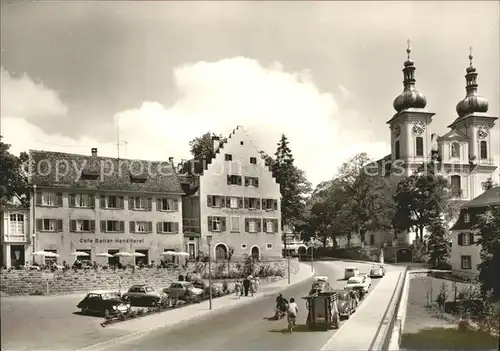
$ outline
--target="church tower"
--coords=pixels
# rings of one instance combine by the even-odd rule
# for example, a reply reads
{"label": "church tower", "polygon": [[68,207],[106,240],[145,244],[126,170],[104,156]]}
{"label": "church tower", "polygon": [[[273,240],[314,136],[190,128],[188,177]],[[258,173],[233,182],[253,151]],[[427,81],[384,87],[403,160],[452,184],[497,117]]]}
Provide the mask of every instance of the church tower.
{"label": "church tower", "polygon": [[451,130],[449,134],[452,132],[457,132],[467,136],[468,146],[468,162],[471,167],[469,177],[471,177],[471,193],[469,197],[471,199],[478,196],[482,193],[481,182],[492,176],[497,167],[498,160],[494,160],[493,154],[498,146],[492,144],[494,140],[491,133],[495,131],[494,127],[495,122],[498,118],[488,114],[488,99],[478,95],[478,86],[477,81],[478,73],[472,63],[473,58],[472,51],[470,47],[469,62],[469,66],[466,70],[466,96],[457,104],[456,109],[458,116],[452,124],[448,126]]}
{"label": "church tower", "polygon": [[[427,103],[424,95],[415,88],[415,67],[414,63],[410,58],[411,50],[409,41],[408,40],[407,59],[404,63],[403,74],[404,78],[403,83],[403,92],[394,99],[393,106],[396,111],[394,115],[388,122],[391,132],[391,152],[392,168],[395,175],[409,175],[421,165],[425,162],[429,161],[431,153],[431,137],[430,124],[435,113],[428,112],[425,108]],[[397,169],[404,169],[403,174]]]}

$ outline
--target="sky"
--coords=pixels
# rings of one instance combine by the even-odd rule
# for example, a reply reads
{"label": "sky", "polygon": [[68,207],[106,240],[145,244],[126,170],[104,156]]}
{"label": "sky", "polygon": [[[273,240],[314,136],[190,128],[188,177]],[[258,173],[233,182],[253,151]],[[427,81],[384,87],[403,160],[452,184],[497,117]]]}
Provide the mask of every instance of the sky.
{"label": "sky", "polygon": [[388,120],[394,115],[393,99],[402,92],[402,70],[409,38],[416,69],[416,87],[427,97],[427,109],[435,114],[431,131],[443,135],[456,116],[455,106],[465,95],[465,70],[468,65],[469,46],[473,46],[474,64],[478,71],[479,94],[489,99],[489,114],[498,117],[500,96],[499,1],[373,2],[312,2],[219,2],[21,1],[15,2],[1,0],[1,135],[14,153],[34,149],[90,154],[91,148],[97,147],[100,155],[117,157],[119,140],[121,157],[151,160],[189,159],[189,141],[207,131],[227,135],[238,125],[243,126],[259,148],[272,155],[282,132],[288,136],[297,165],[306,171],[313,185],[332,178],[343,161],[359,152],[366,152],[375,159],[390,153]]}

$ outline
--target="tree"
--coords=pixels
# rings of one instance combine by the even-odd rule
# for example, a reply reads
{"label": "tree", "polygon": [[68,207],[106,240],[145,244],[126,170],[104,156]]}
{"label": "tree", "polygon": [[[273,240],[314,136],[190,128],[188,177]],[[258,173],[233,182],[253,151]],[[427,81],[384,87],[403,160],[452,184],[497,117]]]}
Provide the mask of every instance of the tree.
{"label": "tree", "polygon": [[481,284],[481,289],[484,295],[490,295],[494,301],[500,301],[500,279],[498,279],[498,272],[500,265],[500,206],[490,207],[486,213],[480,217],[479,223],[473,228],[479,232],[480,237],[476,244],[481,247],[480,255],[481,259],[481,262],[478,266],[479,272],[479,280]]}
{"label": "tree", "polygon": [[446,237],[446,229],[441,219],[437,219],[431,223],[429,227],[430,235],[428,241],[429,262],[432,268],[443,268],[445,264],[447,264],[448,260],[450,257],[450,252],[451,248],[449,242]]}
{"label": "tree", "polygon": [[230,271],[230,263],[232,258],[234,254],[234,247],[230,246],[228,248],[227,256],[226,256],[228,264],[228,274]]}
{"label": "tree", "polygon": [[486,191],[492,189],[492,188],[497,186],[498,185],[494,183],[491,177],[489,177],[486,181],[481,183],[483,190]]}
{"label": "tree", "polygon": [[29,192],[27,170],[29,156],[26,152],[22,152],[19,157],[9,153],[10,145],[0,142],[0,205],[3,206],[12,203],[14,199],[23,206],[28,206],[29,202]]}
{"label": "tree", "polygon": [[219,137],[221,143],[228,141],[220,133],[219,135],[209,132],[205,132],[202,136],[195,138],[189,142],[190,150],[193,157],[201,155],[207,155],[207,157],[211,157],[214,155],[213,148],[213,144],[212,137]]}
{"label": "tree", "polygon": [[369,159],[366,153],[361,153],[353,157],[347,161],[340,167],[338,179],[342,185],[345,195],[347,206],[345,210],[351,224],[352,231],[358,234],[364,243],[366,231],[390,229],[391,225],[391,220],[394,210],[392,195],[393,191],[391,183],[384,178],[382,169],[376,164]]}
{"label": "tree", "polygon": [[396,230],[400,231],[411,230],[415,230],[417,239],[423,242],[423,235],[424,229],[432,223],[439,220],[449,211],[451,207],[449,203],[450,197],[449,185],[447,180],[436,172],[433,163],[422,165],[415,173],[405,178],[398,183],[394,200],[396,205],[396,209],[392,223]]}
{"label": "tree", "polygon": [[281,210],[282,224],[292,226],[299,223],[304,214],[306,197],[307,193],[311,191],[311,185],[307,180],[305,172],[297,168],[294,164],[294,159],[291,150],[288,146],[289,142],[286,136],[282,134],[281,138],[277,145],[277,149],[273,160],[268,159],[276,180],[280,184],[281,200]]}

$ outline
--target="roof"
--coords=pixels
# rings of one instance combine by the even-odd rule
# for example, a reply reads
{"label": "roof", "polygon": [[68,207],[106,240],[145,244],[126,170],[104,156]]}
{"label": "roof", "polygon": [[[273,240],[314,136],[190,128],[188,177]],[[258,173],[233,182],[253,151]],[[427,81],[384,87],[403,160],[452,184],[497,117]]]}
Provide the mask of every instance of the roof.
{"label": "roof", "polygon": [[440,137],[438,137],[438,140],[463,140],[465,141],[471,139],[465,134],[455,129],[453,129],[444,135]]}
{"label": "roof", "polygon": [[82,189],[116,191],[163,193],[172,193],[179,194],[183,193],[179,180],[172,164],[165,161],[153,161],[111,158],[109,157],[91,156],[39,150],[30,150],[31,174],[30,183],[41,187],[52,187]]}
{"label": "roof", "polygon": [[483,207],[495,205],[500,205],[500,186],[498,186],[490,189],[485,192],[462,206],[465,208],[476,207]]}
{"label": "roof", "polygon": [[87,293],[90,294],[103,294],[112,293],[116,293],[119,291],[111,290],[94,290],[96,291],[91,291]]}

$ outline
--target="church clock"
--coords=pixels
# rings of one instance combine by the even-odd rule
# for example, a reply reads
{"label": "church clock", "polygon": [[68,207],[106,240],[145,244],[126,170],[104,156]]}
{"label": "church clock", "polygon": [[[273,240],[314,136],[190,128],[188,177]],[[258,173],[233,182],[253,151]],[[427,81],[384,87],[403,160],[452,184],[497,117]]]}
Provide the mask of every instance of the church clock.
{"label": "church clock", "polygon": [[418,121],[413,124],[413,132],[418,135],[421,135],[425,130],[425,123],[421,121]]}

